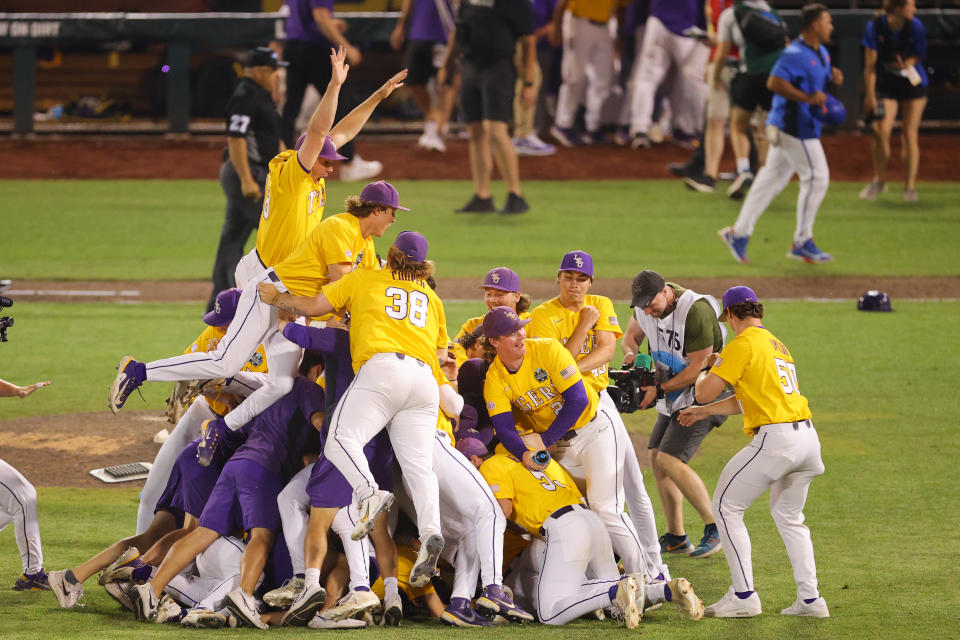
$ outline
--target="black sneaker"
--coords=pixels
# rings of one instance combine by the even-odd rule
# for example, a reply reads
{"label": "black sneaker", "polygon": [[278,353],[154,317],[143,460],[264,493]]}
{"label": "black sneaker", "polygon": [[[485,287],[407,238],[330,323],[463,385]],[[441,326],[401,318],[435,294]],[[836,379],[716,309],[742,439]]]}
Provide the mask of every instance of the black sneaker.
{"label": "black sneaker", "polygon": [[488,213],[496,211],[492,197],[485,198],[481,198],[477,195],[475,193],[469,202],[459,209],[455,210],[456,213]]}
{"label": "black sneaker", "polygon": [[499,212],[501,214],[518,214],[523,213],[529,210],[530,206],[522,196],[510,192],[505,205]]}
{"label": "black sneaker", "polygon": [[703,173],[697,175],[686,177],[684,180],[685,185],[690,189],[705,193],[713,193],[715,190],[717,180]]}
{"label": "black sneaker", "polygon": [[695,167],[691,162],[672,162],[667,165],[667,169],[674,175],[681,178],[689,177],[697,174],[698,172]]}

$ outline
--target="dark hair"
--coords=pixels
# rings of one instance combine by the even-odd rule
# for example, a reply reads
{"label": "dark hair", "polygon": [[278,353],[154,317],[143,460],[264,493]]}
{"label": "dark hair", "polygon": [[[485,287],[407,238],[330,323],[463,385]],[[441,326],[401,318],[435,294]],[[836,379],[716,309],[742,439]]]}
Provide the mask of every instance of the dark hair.
{"label": "dark hair", "polygon": [[889,15],[895,12],[900,9],[903,9],[907,4],[908,0],[883,0],[882,4],[883,12]]}
{"label": "dark hair", "polygon": [[764,313],[762,303],[756,302],[744,302],[742,303],[734,304],[727,307],[726,312],[734,315],[741,320],[747,317],[762,319]]}
{"label": "dark hair", "polygon": [[531,308],[532,303],[530,295],[525,293],[519,293],[520,297],[516,304],[516,313],[519,314],[523,313],[527,311]]}
{"label": "dark hair", "polygon": [[486,336],[480,336],[478,340],[478,345],[484,350],[479,358],[488,363],[492,363],[496,357],[496,350],[489,340]]}
{"label": "dark hair", "polygon": [[325,368],[325,361],[323,355],[317,351],[307,349],[305,350],[298,370],[301,375],[307,376],[313,367],[319,364]]}
{"label": "dark hair", "polygon": [[346,212],[359,218],[363,218],[369,216],[378,208],[386,208],[385,205],[365,201],[361,200],[359,196],[350,196],[345,201]]}
{"label": "dark hair", "polygon": [[804,31],[811,27],[816,22],[819,20],[823,13],[828,11],[827,5],[820,3],[812,3],[802,6],[802,23],[801,30]]}
{"label": "dark hair", "polygon": [[423,262],[415,262],[411,260],[399,249],[395,246],[390,246],[387,259],[388,268],[393,271],[399,271],[412,276],[415,278],[425,280],[433,275],[435,270],[435,266],[432,260],[427,260]]}

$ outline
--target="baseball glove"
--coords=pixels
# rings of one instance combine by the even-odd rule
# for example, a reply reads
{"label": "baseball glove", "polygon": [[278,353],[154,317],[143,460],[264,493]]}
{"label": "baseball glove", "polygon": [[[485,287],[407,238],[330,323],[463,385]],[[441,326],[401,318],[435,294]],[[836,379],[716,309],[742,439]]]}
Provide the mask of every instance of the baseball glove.
{"label": "baseball glove", "polygon": [[175,383],[167,400],[167,407],[164,414],[170,424],[176,425],[182,416],[195,398],[205,391],[214,390],[225,385],[226,381],[222,378],[217,379],[180,381]]}

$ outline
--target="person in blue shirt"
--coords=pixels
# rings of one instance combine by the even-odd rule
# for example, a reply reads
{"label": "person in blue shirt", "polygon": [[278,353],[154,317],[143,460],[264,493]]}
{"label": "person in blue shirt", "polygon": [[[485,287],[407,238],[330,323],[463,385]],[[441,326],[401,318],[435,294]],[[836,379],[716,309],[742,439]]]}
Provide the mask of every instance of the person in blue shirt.
{"label": "person in blue shirt", "polygon": [[906,168],[904,201],[917,202],[916,181],[919,163],[919,127],[927,101],[929,82],[928,74],[922,62],[926,56],[927,44],[925,29],[921,21],[914,17],[916,10],[915,0],[884,0],[882,12],[867,23],[862,40],[865,55],[864,68],[865,101],[864,110],[873,126],[872,151],[874,170],[873,180],[860,192],[860,199],[871,201],[887,190],[886,167],[890,158],[890,138],[899,106],[902,124],[902,146]]}
{"label": "person in blue shirt", "polygon": [[829,43],[834,27],[826,6],[819,2],[803,6],[801,35],[785,49],[770,72],[766,85],[774,94],[771,111],[767,121],[767,137],[771,146],[768,156],[744,202],[734,226],[718,230],[718,235],[738,262],[747,263],[746,247],[756,222],[776,196],[785,188],[795,173],[799,176],[800,185],[797,203],[797,221],[791,248],[787,251],[787,257],[812,264],[832,262],[833,256],[821,250],[813,241],[813,226],[817,213],[829,186],[829,170],[820,138],[822,123],[812,115],[814,109],[823,109],[827,99],[825,91],[828,84],[841,85],[843,80],[842,73],[831,65],[830,55],[825,45]]}

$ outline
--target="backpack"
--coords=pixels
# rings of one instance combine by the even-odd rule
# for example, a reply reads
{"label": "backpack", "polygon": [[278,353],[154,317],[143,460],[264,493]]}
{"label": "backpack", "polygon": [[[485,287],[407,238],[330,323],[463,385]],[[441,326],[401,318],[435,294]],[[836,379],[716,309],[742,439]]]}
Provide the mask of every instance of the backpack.
{"label": "backpack", "polygon": [[755,45],[764,52],[778,51],[784,48],[789,35],[785,25],[775,13],[753,9],[741,3],[735,6],[735,16],[745,40]]}

